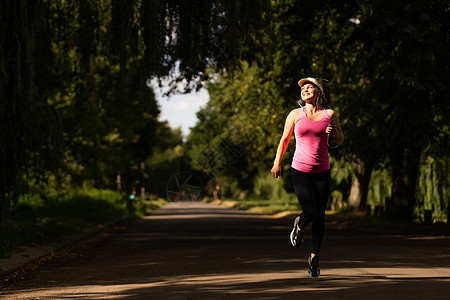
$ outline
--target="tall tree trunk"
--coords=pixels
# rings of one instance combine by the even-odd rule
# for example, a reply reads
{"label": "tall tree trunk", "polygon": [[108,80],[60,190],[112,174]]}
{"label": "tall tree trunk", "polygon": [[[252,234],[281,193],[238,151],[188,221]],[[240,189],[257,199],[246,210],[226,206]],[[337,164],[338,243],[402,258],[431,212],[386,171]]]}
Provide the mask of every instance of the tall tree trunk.
{"label": "tall tree trunk", "polygon": [[359,157],[355,157],[355,175],[352,184],[350,192],[348,203],[351,210],[365,211],[367,206],[367,198],[370,179],[371,174],[372,170],[372,166],[368,164],[362,159]]}
{"label": "tall tree trunk", "polygon": [[395,158],[393,168],[393,175],[392,198],[389,203],[387,210],[389,216],[398,220],[412,220],[415,201],[415,195],[418,170],[419,166],[421,149],[417,148],[410,151],[406,151],[404,155],[399,155]]}

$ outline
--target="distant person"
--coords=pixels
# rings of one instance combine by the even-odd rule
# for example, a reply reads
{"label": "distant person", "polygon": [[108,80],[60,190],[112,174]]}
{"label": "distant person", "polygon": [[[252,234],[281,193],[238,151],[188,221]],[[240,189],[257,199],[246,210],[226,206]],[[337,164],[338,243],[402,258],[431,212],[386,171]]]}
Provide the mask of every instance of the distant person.
{"label": "distant person", "polygon": [[291,166],[291,176],[296,195],[302,210],[301,214],[295,218],[293,228],[290,234],[290,241],[294,247],[299,247],[303,241],[303,237],[307,224],[311,222],[312,246],[311,252],[308,258],[308,274],[313,277],[318,277],[320,273],[319,262],[319,254],[325,230],[325,211],[327,206],[330,184],[330,166],[328,154],[328,139],[333,139],[337,145],[342,145],[344,137],[337,115],[332,109],[326,109],[320,105],[327,105],[322,85],[317,78],[308,77],[300,80],[298,84],[301,89],[301,98],[305,105],[292,110],[287,117],[282,135],[271,172],[275,178],[279,178],[281,174],[281,161],[289,143],[292,133],[295,133],[296,147]]}
{"label": "distant person", "polygon": [[129,194],[129,199],[130,201],[134,201],[136,198],[136,189],[134,188],[132,188],[132,191],[130,195]]}
{"label": "distant person", "polygon": [[133,212],[134,210],[134,205],[136,201],[136,190],[133,186],[131,194],[128,196],[127,207],[130,212]]}
{"label": "distant person", "polygon": [[215,189],[213,193],[213,196],[217,204],[221,204],[221,190],[219,185],[216,185]]}

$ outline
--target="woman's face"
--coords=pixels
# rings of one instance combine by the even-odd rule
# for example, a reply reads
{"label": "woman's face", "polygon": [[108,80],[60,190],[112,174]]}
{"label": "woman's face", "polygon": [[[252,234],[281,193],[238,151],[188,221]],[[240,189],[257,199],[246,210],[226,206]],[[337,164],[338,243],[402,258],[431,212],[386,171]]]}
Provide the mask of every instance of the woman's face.
{"label": "woman's face", "polygon": [[301,97],[303,101],[308,102],[308,100],[312,101],[313,100],[317,97],[319,92],[318,90],[314,85],[310,83],[305,83],[301,88]]}

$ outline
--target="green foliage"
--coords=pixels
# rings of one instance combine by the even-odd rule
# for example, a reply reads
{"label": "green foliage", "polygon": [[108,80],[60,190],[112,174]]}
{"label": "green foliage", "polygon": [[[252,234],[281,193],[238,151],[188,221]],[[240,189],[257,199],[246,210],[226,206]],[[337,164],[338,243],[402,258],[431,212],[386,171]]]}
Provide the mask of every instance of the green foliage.
{"label": "green foliage", "polygon": [[434,158],[430,156],[424,159],[424,161],[419,170],[418,187],[416,191],[416,197],[418,200],[415,207],[415,214],[419,219],[423,220],[424,211],[427,210],[432,211],[436,221],[444,221],[449,216],[446,216],[449,204],[450,193],[449,158]]}
{"label": "green foliage", "polygon": [[[330,154],[338,163],[333,170],[333,191],[345,201],[351,181],[347,164],[357,160],[360,166],[350,173],[357,178],[367,178],[375,169],[372,181],[362,192],[374,203],[388,199],[393,212],[411,215],[414,205],[433,206],[443,211],[447,191],[439,185],[447,177],[450,105],[446,99],[448,92],[449,7],[446,1],[419,0],[407,1],[332,1],[306,2],[289,0],[215,1],[110,1],[21,1],[5,0],[0,3],[0,121],[0,218],[26,190],[29,182],[46,204],[72,186],[90,185],[101,188],[112,188],[128,192],[135,187],[161,193],[170,173],[189,168],[185,153],[194,167],[214,177],[232,178],[230,187],[237,192],[253,190],[256,175],[269,171],[282,130],[286,114],[295,107],[299,91],[296,83],[301,76],[316,75],[330,80],[325,89],[331,107],[338,112],[346,139],[344,145]],[[171,83],[187,82],[186,91],[200,86],[205,79],[212,100],[198,115],[199,121],[185,145],[157,120],[159,112],[153,92],[147,85],[147,78],[168,76],[178,64],[181,75]],[[382,187],[389,187],[383,169],[386,162],[392,165],[392,188],[389,195]],[[286,191],[290,192],[288,166],[286,162],[283,176]],[[420,157],[441,158],[426,167]],[[292,157],[293,147],[289,147],[285,157]],[[415,195],[421,200],[415,204]]]}
{"label": "green foliage", "polygon": [[271,174],[266,172],[267,173],[262,173],[255,177],[254,190],[254,195],[257,199],[264,200],[269,200],[273,202],[284,202],[288,203],[297,201],[295,194],[288,194],[284,187],[284,182],[281,180],[274,180]]}
{"label": "green foliage", "polygon": [[182,134],[180,128],[173,130],[166,123],[162,123],[157,127],[156,131],[159,138],[151,155],[147,157],[145,164],[149,170],[144,182],[151,192],[156,194],[162,197],[166,197],[167,185],[171,178],[182,171],[187,172],[191,169],[187,161],[185,151],[185,147],[182,141]]}
{"label": "green foliage", "polygon": [[[245,199],[227,198],[222,201],[222,205],[226,207],[249,211],[255,213],[271,215],[279,213],[286,212],[298,213],[299,210],[301,210],[297,200],[296,200],[295,195],[285,201],[279,200],[276,201],[272,200],[250,199]],[[204,201],[208,202],[208,201],[212,202],[215,200],[212,198],[205,198]]]}
{"label": "green foliage", "polygon": [[373,207],[386,207],[386,203],[390,200],[389,199],[392,195],[392,171],[389,167],[385,167],[380,169],[374,170],[371,175],[368,196],[367,203]]}
{"label": "green foliage", "polygon": [[9,256],[12,252],[21,247],[28,246],[32,246],[39,243],[51,241],[55,238],[118,218],[124,217],[128,215],[128,211],[126,207],[126,202],[118,192],[107,190],[88,189],[90,190],[73,190],[62,196],[45,200],[35,194],[22,195],[19,199],[17,205],[13,208],[8,209],[8,213],[6,218],[0,227],[1,245],[0,251],[1,257]]}
{"label": "green foliage", "polygon": [[[375,162],[382,164],[388,158],[393,168],[393,181],[391,202],[389,206],[390,213],[398,217],[411,217],[416,187],[416,179],[422,151],[439,136],[441,125],[437,121],[436,115],[447,114],[449,106],[438,100],[449,92],[443,74],[448,74],[448,68],[445,63],[448,59],[448,53],[444,53],[443,48],[448,47],[449,41],[447,30],[442,30],[449,12],[448,5],[440,1],[417,0],[408,2],[400,1],[386,9],[387,1],[371,1],[360,4],[358,16],[359,24],[349,37],[345,50],[353,52],[354,59],[347,76],[355,83],[359,83],[359,98],[348,98],[347,110],[360,125],[361,131],[349,130],[350,143],[355,143],[352,151],[370,166]],[[361,110],[364,118],[359,118]],[[359,147],[360,141],[366,144]]]}
{"label": "green foliage", "polygon": [[139,197],[132,203],[131,210],[127,199],[117,191],[97,189],[84,189],[70,190],[66,194],[44,199],[37,194],[28,194],[20,196],[16,205],[8,210],[4,223],[0,225],[0,258],[8,257],[13,253],[19,251],[23,248],[52,241],[62,236],[114,220],[139,216],[147,215],[152,211],[162,206],[167,202],[163,199],[153,197],[146,199]]}
{"label": "green foliage", "polygon": [[0,135],[0,212],[3,217],[7,207],[26,191],[27,183],[23,178],[32,178],[48,171],[58,173],[56,177],[71,177],[72,184],[81,185],[89,181],[94,186],[130,190],[133,185],[147,185],[149,174],[143,162],[148,161],[156,144],[163,142],[164,138],[156,134],[158,111],[153,92],[147,85],[148,78],[168,76],[178,64],[181,75],[174,82],[198,80],[207,66],[220,68],[233,66],[242,58],[251,58],[259,42],[265,22],[263,12],[269,9],[269,0],[239,1],[100,1],[95,0],[77,1],[58,1],[40,0],[31,2],[6,0],[0,3],[0,43],[0,100],[2,129]]}
{"label": "green foliage", "polygon": [[338,159],[330,155],[331,175],[331,182],[330,189],[331,201],[329,202],[329,206],[333,211],[338,209],[347,207],[347,200],[349,195],[350,189],[352,182],[351,183],[354,173],[352,162],[347,160],[342,156]]}
{"label": "green foliage", "polygon": [[233,1],[195,0],[193,1],[154,1],[134,2],[138,9],[142,37],[145,45],[145,58],[147,70],[158,77],[167,75],[174,67],[178,60],[181,62],[179,66],[180,75],[174,84],[185,79],[189,81],[201,78],[206,67],[215,66],[219,70],[236,67],[241,59],[252,59],[259,48],[261,39],[266,23],[266,18],[271,16],[264,13],[270,10],[270,0]]}
{"label": "green foliage", "polygon": [[54,88],[51,84],[56,72],[50,67],[53,62],[53,57],[48,33],[49,25],[47,21],[49,14],[47,4],[40,1],[27,2],[23,1],[8,1],[1,1],[0,8],[0,64],[0,122],[1,126],[0,135],[0,223],[9,206],[16,201],[19,195],[26,191],[25,175],[31,171],[39,173],[46,169],[54,169],[57,165],[62,152],[60,146],[60,131],[58,127],[58,119],[52,106],[47,104],[47,98],[52,92]]}
{"label": "green foliage", "polygon": [[136,203],[133,204],[134,206],[133,212],[135,215],[140,217],[148,215],[153,211],[163,206],[167,203],[167,200],[162,198],[153,197],[149,199],[141,198],[143,197],[138,197]]}
{"label": "green foliage", "polygon": [[199,121],[191,131],[187,141],[189,157],[194,168],[201,169],[214,176],[230,176],[238,179],[240,190],[252,190],[253,178],[261,171],[266,169],[274,154],[274,145],[279,137],[278,130],[280,126],[276,121],[288,114],[281,106],[284,102],[277,93],[272,78],[273,73],[267,74],[255,64],[251,66],[247,62],[242,62],[239,72],[214,76],[208,85],[210,100],[206,107],[197,114]]}
{"label": "green foliage", "polygon": [[[330,154],[343,164],[336,164],[333,169],[333,194],[344,201],[348,198],[352,175],[361,181],[355,186],[361,189],[361,209],[365,208],[365,198],[371,204],[387,203],[393,215],[410,218],[415,202],[416,178],[422,152],[430,148],[447,157],[445,150],[448,139],[448,104],[441,101],[449,93],[444,74],[448,74],[448,50],[449,42],[445,20],[449,13],[448,5],[441,1],[416,0],[405,2],[401,1],[391,6],[385,1],[348,2],[324,1],[318,2],[272,1],[272,22],[268,23],[262,39],[264,50],[258,51],[257,58],[250,62],[239,62],[240,69],[211,78],[209,89],[211,100],[207,107],[198,115],[200,121],[189,138],[192,145],[191,159],[208,172],[231,175],[239,179],[242,188],[252,189],[253,185],[247,180],[264,170],[269,170],[284,123],[284,116],[294,107],[298,94],[297,79],[309,75],[316,75],[330,79],[325,89],[331,107],[338,112],[346,139],[344,145]],[[241,149],[245,146],[249,151],[242,151],[238,159],[233,160],[226,148]],[[356,169],[349,173],[349,163],[357,161]],[[390,165],[388,170],[383,166],[387,161]],[[198,154],[203,155],[204,161],[198,159]]]}

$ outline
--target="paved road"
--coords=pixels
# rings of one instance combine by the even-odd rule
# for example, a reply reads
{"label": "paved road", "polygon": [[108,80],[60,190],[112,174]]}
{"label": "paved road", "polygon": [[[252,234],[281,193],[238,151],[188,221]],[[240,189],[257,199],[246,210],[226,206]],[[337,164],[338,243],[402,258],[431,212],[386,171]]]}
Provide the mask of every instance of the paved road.
{"label": "paved road", "polygon": [[1,294],[1,299],[212,299],[448,299],[450,292],[450,238],[443,236],[422,236],[411,234],[397,234],[363,233],[356,230],[339,230],[328,227],[321,255],[321,278],[307,277],[306,260],[311,242],[309,234],[305,234],[305,244],[300,248],[291,247],[288,237],[293,217],[276,219],[203,203],[171,203],[147,217],[97,243],[95,248],[62,263],[48,263],[25,274],[23,279]]}

